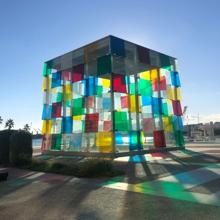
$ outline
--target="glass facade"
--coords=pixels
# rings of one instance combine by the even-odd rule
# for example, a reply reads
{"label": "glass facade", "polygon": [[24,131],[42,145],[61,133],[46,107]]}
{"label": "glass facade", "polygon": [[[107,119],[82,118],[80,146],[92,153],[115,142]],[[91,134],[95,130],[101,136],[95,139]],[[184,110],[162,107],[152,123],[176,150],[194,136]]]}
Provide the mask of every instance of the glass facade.
{"label": "glass facade", "polygon": [[43,80],[43,112],[42,116],[43,122],[42,135],[43,133],[42,151],[92,152],[110,153],[136,151],[137,150],[160,149],[166,147],[175,147],[184,145],[183,136],[183,130],[180,89],[180,80],[175,58],[160,53],[118,38],[109,36],[44,63]]}

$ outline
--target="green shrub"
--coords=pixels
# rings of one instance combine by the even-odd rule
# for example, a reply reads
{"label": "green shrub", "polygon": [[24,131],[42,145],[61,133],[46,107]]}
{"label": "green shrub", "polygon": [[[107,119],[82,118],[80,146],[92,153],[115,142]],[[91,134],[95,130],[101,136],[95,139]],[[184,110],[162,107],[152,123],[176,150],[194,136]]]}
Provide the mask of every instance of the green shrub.
{"label": "green shrub", "polygon": [[9,163],[9,159],[10,145],[10,136],[16,132],[16,130],[3,130],[1,131],[0,132],[0,163]]}
{"label": "green shrub", "polygon": [[57,173],[67,175],[75,175],[75,176],[77,175],[79,171],[79,166],[78,168],[77,164],[65,164],[58,162],[53,162],[50,166],[48,171],[53,173]]}
{"label": "green shrub", "polygon": [[114,176],[119,171],[114,168],[112,161],[106,160],[94,159],[92,159],[81,163],[80,166],[79,172],[78,176],[81,177],[93,177],[110,176]]}
{"label": "green shrub", "polygon": [[19,131],[11,135],[10,140],[10,162],[14,165],[21,165],[30,164],[32,159],[32,137],[30,133],[22,130],[19,130]]}
{"label": "green shrub", "polygon": [[123,173],[125,172],[114,167],[112,161],[97,159],[93,159],[81,162],[72,161],[72,162],[68,161],[67,163],[58,161],[47,161],[40,159],[33,159],[31,164],[27,165],[28,166],[23,166],[23,168],[27,168],[36,171],[43,172],[58,173],[56,174],[69,175],[79,177],[88,177],[92,178],[95,177],[111,177],[121,175],[125,174]]}
{"label": "green shrub", "polygon": [[48,164],[46,161],[41,161],[35,160],[33,159],[31,163],[32,164],[30,164],[25,168],[28,168],[34,171],[47,172],[48,172],[49,165]]}

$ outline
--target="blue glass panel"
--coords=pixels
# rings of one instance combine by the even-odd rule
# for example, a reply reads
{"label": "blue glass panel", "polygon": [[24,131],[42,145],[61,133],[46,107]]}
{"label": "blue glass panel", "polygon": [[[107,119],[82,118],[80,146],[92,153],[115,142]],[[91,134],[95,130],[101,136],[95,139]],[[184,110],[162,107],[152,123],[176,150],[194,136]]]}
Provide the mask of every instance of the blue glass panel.
{"label": "blue glass panel", "polygon": [[125,51],[124,40],[117,38],[113,36],[110,37],[111,55],[112,54],[124,57],[125,55]]}
{"label": "blue glass panel", "polygon": [[149,96],[141,96],[142,100],[142,105],[144,106],[151,105],[152,98]]}
{"label": "blue glass panel", "polygon": [[140,135],[140,131],[131,131],[133,132],[129,132],[129,150],[139,150],[143,148],[141,142]]}
{"label": "blue glass panel", "polygon": [[72,133],[72,117],[63,117],[62,122],[62,133],[64,133],[68,134]]}
{"label": "blue glass panel", "polygon": [[117,132],[115,134],[115,143],[118,144],[123,144],[122,135],[121,133]]}
{"label": "blue glass panel", "polygon": [[73,143],[73,147],[80,147],[82,144],[82,133],[76,133],[75,135],[74,133],[73,141],[72,145]]}
{"label": "blue glass panel", "polygon": [[47,105],[45,103],[43,106],[42,119],[42,120],[46,120],[47,118],[46,117],[46,113]]}
{"label": "blue glass panel", "polygon": [[163,99],[159,98],[152,97],[152,105],[153,109],[152,107],[153,111],[153,114],[156,115],[161,115],[162,113],[162,100]]}
{"label": "blue glass panel", "polygon": [[98,78],[92,77],[90,77],[85,80],[86,82],[85,92],[86,96],[92,96],[96,94],[96,85],[98,85]]}
{"label": "blue glass panel", "polygon": [[106,109],[107,110],[111,108],[111,99],[109,98],[103,98],[103,109]]}
{"label": "blue glass panel", "polygon": [[44,120],[51,119],[52,111],[52,106],[50,105],[45,104],[43,105],[42,120]]}
{"label": "blue glass panel", "polygon": [[175,72],[175,85],[176,87],[180,87],[181,86],[180,81],[180,80],[178,72]]}
{"label": "blue glass panel", "polygon": [[184,126],[183,128],[183,124],[182,117],[181,116],[177,116],[178,118],[178,120],[179,130],[183,130]]}
{"label": "blue glass panel", "polygon": [[52,88],[57,87],[61,85],[61,76],[62,72],[55,72],[57,73],[53,73],[52,76],[52,85],[51,86]]}

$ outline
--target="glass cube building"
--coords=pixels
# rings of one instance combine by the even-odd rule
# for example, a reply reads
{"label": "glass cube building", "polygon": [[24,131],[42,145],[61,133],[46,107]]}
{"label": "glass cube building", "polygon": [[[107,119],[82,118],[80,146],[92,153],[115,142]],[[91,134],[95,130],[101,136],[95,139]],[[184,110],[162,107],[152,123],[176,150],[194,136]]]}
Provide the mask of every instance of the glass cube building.
{"label": "glass cube building", "polygon": [[65,154],[100,154],[125,155],[131,152],[135,154],[146,152],[153,152],[171,149],[178,149],[184,147],[182,113],[181,106],[180,81],[176,58],[164,54],[113,36],[108,36],[94,42],[48,61],[44,63],[43,78],[43,107],[42,150],[44,153]]}

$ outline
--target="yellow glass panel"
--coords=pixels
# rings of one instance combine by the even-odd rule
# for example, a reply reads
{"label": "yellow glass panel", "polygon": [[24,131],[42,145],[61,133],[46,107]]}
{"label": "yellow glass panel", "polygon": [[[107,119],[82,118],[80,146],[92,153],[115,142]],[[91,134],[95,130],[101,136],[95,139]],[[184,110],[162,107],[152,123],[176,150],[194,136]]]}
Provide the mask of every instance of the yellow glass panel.
{"label": "yellow glass panel", "polygon": [[51,134],[52,124],[52,120],[47,120],[48,125],[47,130],[47,134]]}
{"label": "yellow glass panel", "polygon": [[52,122],[51,120],[43,120],[42,133],[43,134],[51,134]]}
{"label": "yellow glass panel", "polygon": [[163,117],[164,130],[168,132],[172,132],[173,130],[173,125],[171,120],[169,120],[169,117]]}
{"label": "yellow glass panel", "polygon": [[158,75],[158,73],[157,69],[153,69],[152,71],[151,69],[151,80],[153,80],[157,79]]}
{"label": "yellow glass panel", "polygon": [[138,96],[138,100],[139,108],[139,112],[141,112],[142,108],[142,100],[141,96]]}
{"label": "yellow glass panel", "polygon": [[42,131],[42,135],[46,134],[46,120],[43,120]]}
{"label": "yellow glass panel", "polygon": [[70,84],[66,85],[65,86],[65,91],[66,93],[71,94],[72,92],[72,88]]}
{"label": "yellow glass panel", "polygon": [[174,100],[175,96],[174,95],[174,89],[169,86],[167,86],[167,91],[166,89],[167,93],[167,98],[173,100]]}
{"label": "yellow glass panel", "polygon": [[112,132],[100,132],[96,133],[96,145],[99,149],[100,152],[106,152],[104,153],[111,152],[112,152],[113,148],[112,147]]}
{"label": "yellow glass panel", "polygon": [[150,71],[145,71],[140,73],[140,78],[147,80],[150,80]]}
{"label": "yellow glass panel", "polygon": [[175,100],[175,89],[173,88],[171,89],[172,95],[172,99]]}
{"label": "yellow glass panel", "polygon": [[102,79],[102,86],[105,87],[110,88],[110,80],[108,79]]}
{"label": "yellow glass panel", "polygon": [[51,91],[52,94],[56,94],[57,92],[57,88],[52,88]]}
{"label": "yellow glass panel", "polygon": [[43,91],[47,89],[47,77],[44,77],[43,79],[43,83],[42,87]]}
{"label": "yellow glass panel", "polygon": [[144,143],[145,142],[145,138],[144,133],[145,132],[141,131],[141,143]]}
{"label": "yellow glass panel", "polygon": [[73,120],[78,120],[76,121],[81,120],[82,120],[82,116],[81,115],[79,116],[73,116]]}
{"label": "yellow glass panel", "polygon": [[[178,100],[182,100],[180,93],[180,88],[172,88],[172,99],[175,100],[175,99]],[[175,95],[175,89],[176,91],[176,98]]]}
{"label": "yellow glass panel", "polygon": [[65,96],[65,100],[67,101],[72,100],[72,94],[70,93],[66,93]]}
{"label": "yellow glass panel", "polygon": [[182,100],[182,98],[180,92],[180,88],[176,88],[177,98],[177,100]]}
{"label": "yellow glass panel", "polygon": [[130,95],[130,112],[136,112],[136,108],[135,95]]}

